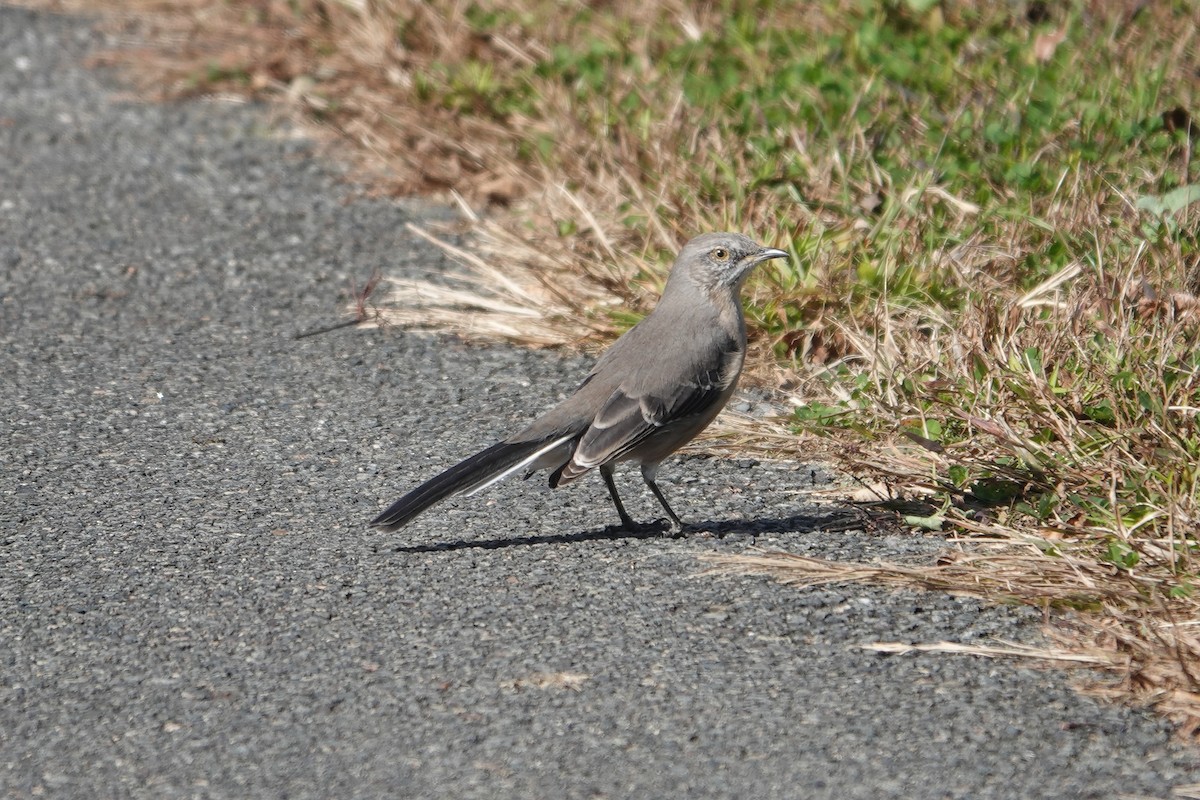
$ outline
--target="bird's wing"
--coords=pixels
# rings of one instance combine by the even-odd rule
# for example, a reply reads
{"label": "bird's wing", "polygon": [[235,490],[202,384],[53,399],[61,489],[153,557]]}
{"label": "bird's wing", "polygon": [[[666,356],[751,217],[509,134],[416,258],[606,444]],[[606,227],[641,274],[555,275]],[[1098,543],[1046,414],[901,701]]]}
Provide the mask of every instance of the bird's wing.
{"label": "bird's wing", "polygon": [[619,386],[603,404],[580,439],[571,459],[554,478],[556,485],[568,482],[591,469],[619,458],[635,448],[658,430],[674,422],[705,413],[722,398],[740,370],[741,351],[727,351],[719,354],[708,365],[683,379],[656,381],[654,386],[639,390],[626,385]]}

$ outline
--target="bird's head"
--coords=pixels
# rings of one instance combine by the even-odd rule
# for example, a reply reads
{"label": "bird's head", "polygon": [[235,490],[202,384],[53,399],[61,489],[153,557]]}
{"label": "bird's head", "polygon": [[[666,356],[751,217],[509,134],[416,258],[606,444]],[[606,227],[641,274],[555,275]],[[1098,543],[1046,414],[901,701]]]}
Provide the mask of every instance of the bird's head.
{"label": "bird's head", "polygon": [[672,270],[671,279],[676,280],[677,274],[709,293],[720,291],[738,292],[753,267],[767,260],[790,257],[786,251],[764,247],[746,236],[736,233],[722,232],[704,234],[691,239],[681,251]]}

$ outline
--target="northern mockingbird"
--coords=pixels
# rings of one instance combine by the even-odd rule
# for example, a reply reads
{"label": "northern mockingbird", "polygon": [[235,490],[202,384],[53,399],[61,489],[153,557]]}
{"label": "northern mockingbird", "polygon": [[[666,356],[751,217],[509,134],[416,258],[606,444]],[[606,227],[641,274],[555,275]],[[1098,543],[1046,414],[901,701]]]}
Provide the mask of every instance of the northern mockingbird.
{"label": "northern mockingbird", "polygon": [[731,397],[743,366],[747,341],[739,290],[754,267],[766,260],[789,257],[785,251],[763,247],[739,233],[707,233],[689,241],[676,259],[657,307],[605,352],[573,394],[521,431],[450,468],[401,497],[370,524],[393,531],[449,495],[478,492],[514,473],[550,469],[549,484],[555,489],[598,467],[625,529],[639,529],[625,510],[613,480],[614,465],[625,460],[639,463],[643,479],[671,520],[673,532],[684,527],[654,480],[661,462],[708,426]]}

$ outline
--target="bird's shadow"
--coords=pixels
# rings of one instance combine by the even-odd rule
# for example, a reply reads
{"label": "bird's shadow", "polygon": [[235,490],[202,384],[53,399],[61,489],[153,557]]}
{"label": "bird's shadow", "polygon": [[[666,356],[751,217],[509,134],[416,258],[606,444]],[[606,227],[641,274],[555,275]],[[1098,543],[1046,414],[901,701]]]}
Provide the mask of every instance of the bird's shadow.
{"label": "bird's shadow", "polygon": [[455,541],[395,547],[393,553],[427,553],[476,549],[489,550],[515,547],[602,541],[637,540],[672,538],[680,539],[714,537],[720,539],[732,534],[757,535],[776,533],[808,533],[818,531],[866,529],[872,527],[871,522],[859,508],[846,507],[799,514],[783,518],[765,517],[750,519],[714,520],[689,523],[681,534],[673,534],[664,520],[645,525],[639,530],[628,530],[620,526],[608,526],[604,528],[571,533]]}

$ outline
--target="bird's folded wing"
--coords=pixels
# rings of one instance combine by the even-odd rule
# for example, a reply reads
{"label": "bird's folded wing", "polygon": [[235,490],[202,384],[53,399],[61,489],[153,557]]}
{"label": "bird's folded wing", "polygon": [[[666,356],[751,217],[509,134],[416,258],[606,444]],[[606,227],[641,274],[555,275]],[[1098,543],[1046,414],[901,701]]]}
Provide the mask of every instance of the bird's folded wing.
{"label": "bird's folded wing", "polygon": [[565,483],[595,467],[621,457],[644,441],[656,431],[672,423],[704,412],[722,395],[723,389],[714,370],[713,375],[705,374],[700,380],[678,383],[669,390],[636,396],[619,387],[603,405],[580,440],[571,459],[558,478],[558,483]]}

